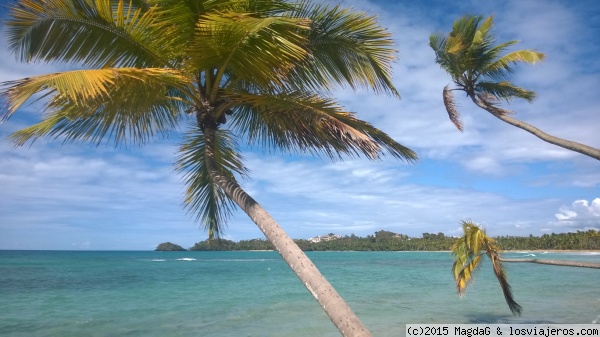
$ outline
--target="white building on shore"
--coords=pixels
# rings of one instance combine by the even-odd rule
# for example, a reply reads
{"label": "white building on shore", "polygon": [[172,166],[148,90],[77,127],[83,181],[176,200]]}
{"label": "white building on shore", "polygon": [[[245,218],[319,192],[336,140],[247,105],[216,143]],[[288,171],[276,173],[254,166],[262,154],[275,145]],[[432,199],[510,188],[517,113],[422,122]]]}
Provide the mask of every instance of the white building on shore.
{"label": "white building on shore", "polygon": [[342,237],[343,236],[331,233],[330,234],[309,238],[308,241],[315,243],[326,241],[336,240],[342,238]]}

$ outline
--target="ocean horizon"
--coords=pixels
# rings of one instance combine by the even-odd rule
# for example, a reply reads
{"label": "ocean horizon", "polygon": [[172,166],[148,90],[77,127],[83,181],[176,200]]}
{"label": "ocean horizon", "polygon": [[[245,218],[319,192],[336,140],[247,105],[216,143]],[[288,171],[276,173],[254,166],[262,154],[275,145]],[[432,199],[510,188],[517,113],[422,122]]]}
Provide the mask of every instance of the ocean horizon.
{"label": "ocean horizon", "polygon": [[[138,251],[0,251],[0,336],[281,336],[340,336],[338,331],[309,293],[277,253],[273,251],[195,251],[173,252]],[[405,324],[430,323],[513,323],[600,324],[600,270],[521,263],[506,263],[509,279],[516,301],[524,308],[521,317],[513,317],[505,302],[489,261],[485,262],[465,296],[458,297],[451,274],[452,258],[448,252],[327,252],[305,252],[375,336],[405,336]],[[504,254],[507,258],[571,259],[600,263],[600,252],[588,251],[517,251]]]}

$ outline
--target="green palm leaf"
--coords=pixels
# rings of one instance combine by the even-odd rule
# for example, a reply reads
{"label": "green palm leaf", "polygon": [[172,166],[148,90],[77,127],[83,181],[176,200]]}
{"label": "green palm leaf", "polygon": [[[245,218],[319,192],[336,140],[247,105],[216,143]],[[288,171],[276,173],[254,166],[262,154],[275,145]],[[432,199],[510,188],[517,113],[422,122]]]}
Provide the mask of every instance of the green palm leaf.
{"label": "green palm leaf", "polygon": [[297,64],[291,75],[292,83],[299,87],[305,87],[315,90],[321,90],[325,88],[331,88],[335,85],[349,85],[352,89],[363,88],[373,89],[378,93],[385,93],[400,97],[391,80],[391,64],[396,60],[396,54],[390,32],[378,25],[375,17],[362,12],[353,11],[336,6],[332,7],[303,1],[289,14],[296,18],[307,17],[311,19],[311,27],[308,37],[309,43],[306,47],[311,57]]}
{"label": "green palm leaf", "polygon": [[[211,178],[205,162],[205,139],[203,131],[192,125],[190,130],[184,134],[176,164],[178,171],[183,174],[184,183],[188,186],[185,195],[185,206],[189,213],[196,214],[196,221],[201,222],[209,234],[209,238],[218,237],[222,232],[227,219],[231,214],[234,206],[233,202],[225,193]],[[243,163],[243,158],[238,154],[237,146],[231,133],[224,130],[219,130],[215,133],[214,160],[220,172],[235,182],[234,172],[243,177],[247,176],[248,172]]]}
{"label": "green palm leaf", "polygon": [[395,157],[411,161],[416,159],[416,154],[410,150],[394,141],[391,137],[367,123],[358,119],[351,113],[345,111],[333,101],[316,96],[298,93],[272,95],[266,94],[257,95],[247,94],[236,94],[233,99],[240,104],[232,117],[232,128],[246,132],[250,142],[260,144],[290,152],[307,152],[315,154],[323,153],[332,159],[338,157],[342,154],[351,155],[363,154],[369,158],[378,158],[384,149]]}
{"label": "green palm leaf", "polygon": [[138,66],[163,66],[169,64],[167,51],[174,50],[165,48],[170,45],[170,30],[166,23],[158,21],[159,17],[153,7],[145,8],[138,8],[123,0],[47,0],[43,2],[35,0],[23,0],[11,7],[11,18],[8,22],[8,46],[21,60],[29,62],[43,61],[47,62],[54,61],[83,63],[91,67]]}
{"label": "green palm leaf", "polygon": [[271,82],[280,83],[292,67],[307,56],[305,48],[306,38],[300,33],[308,28],[308,20],[282,17],[269,17],[263,18],[250,14],[235,12],[219,12],[204,14],[197,23],[194,37],[190,44],[188,53],[193,56],[191,63],[195,68],[204,69],[217,69],[214,80],[217,85],[210,89],[212,100],[216,97],[218,86],[226,73],[235,79],[250,80],[263,86],[268,86]]}

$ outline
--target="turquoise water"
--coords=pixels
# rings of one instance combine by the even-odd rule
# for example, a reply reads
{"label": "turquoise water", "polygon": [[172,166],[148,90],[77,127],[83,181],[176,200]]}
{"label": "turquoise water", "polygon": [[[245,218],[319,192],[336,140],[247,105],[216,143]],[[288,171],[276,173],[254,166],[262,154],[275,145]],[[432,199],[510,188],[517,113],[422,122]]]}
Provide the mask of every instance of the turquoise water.
{"label": "turquoise water", "polygon": [[[338,331],[276,252],[122,252],[0,251],[0,336],[286,336],[339,336]],[[405,323],[600,323],[600,270],[527,264],[507,264],[510,280],[516,300],[524,309],[521,318],[514,318],[510,313],[488,263],[478,272],[475,282],[463,298],[457,297],[450,271],[452,261],[448,253],[434,252],[308,252],[309,256],[375,336],[404,336]],[[574,259],[600,263],[600,254],[585,253],[571,254],[537,254],[540,259]],[[505,257],[522,257],[527,253],[510,253]]]}

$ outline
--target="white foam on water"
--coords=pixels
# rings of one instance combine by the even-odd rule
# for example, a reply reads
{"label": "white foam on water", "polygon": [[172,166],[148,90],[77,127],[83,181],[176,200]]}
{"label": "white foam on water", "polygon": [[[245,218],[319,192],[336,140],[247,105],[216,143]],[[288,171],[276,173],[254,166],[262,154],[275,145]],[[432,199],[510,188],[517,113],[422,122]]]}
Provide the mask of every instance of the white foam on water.
{"label": "white foam on water", "polygon": [[535,257],[536,255],[532,253],[530,254],[523,255],[526,256],[530,256]]}
{"label": "white foam on water", "polygon": [[249,258],[251,259],[214,259],[206,260],[204,261],[221,262],[259,262],[272,261],[275,259],[253,259]]}
{"label": "white foam on water", "polygon": [[600,255],[600,252],[576,252],[572,255],[578,255],[591,256],[595,256]]}
{"label": "white foam on water", "polygon": [[157,262],[162,262],[167,260],[165,259],[153,259],[150,261]]}
{"label": "white foam on water", "polygon": [[196,261],[196,259],[194,258],[180,258],[176,260],[180,261]]}

